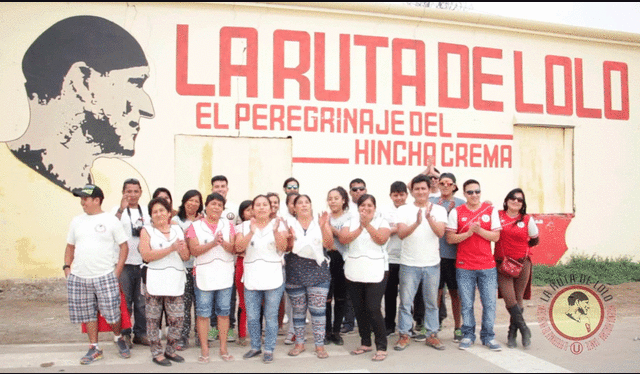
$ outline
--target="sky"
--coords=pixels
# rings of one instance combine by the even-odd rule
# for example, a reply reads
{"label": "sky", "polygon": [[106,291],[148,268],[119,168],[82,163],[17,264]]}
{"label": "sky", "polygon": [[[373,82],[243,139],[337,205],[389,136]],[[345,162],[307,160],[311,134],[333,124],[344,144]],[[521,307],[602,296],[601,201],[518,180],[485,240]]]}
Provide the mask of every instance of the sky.
{"label": "sky", "polygon": [[472,8],[468,11],[516,18],[520,18],[553,23],[627,32],[640,34],[640,2],[634,2],[546,2],[469,2]]}

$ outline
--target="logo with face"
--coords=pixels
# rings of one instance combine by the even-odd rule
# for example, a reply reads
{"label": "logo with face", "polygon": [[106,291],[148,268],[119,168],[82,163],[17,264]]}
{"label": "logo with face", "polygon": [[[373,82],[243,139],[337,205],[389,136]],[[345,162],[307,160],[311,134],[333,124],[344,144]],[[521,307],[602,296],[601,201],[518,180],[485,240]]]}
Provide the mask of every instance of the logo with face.
{"label": "logo with face", "polygon": [[[587,280],[587,285],[570,285],[558,288],[558,284],[551,284],[554,293],[547,290],[543,291],[543,296],[541,300],[545,303],[538,306],[538,319],[544,335],[553,345],[560,349],[569,351],[576,355],[582,353],[585,349],[589,351],[594,350],[606,340],[613,328],[616,316],[616,308],[609,303],[613,298],[607,287],[597,281],[589,284],[590,277],[581,276],[580,278]],[[562,279],[557,283],[562,283],[567,279]],[[580,277],[569,276],[574,280]]]}
{"label": "logo with face", "polygon": [[481,218],[482,220],[482,221],[486,223],[490,221],[490,219],[489,215],[485,214],[484,215],[483,214]]}
{"label": "logo with face", "polygon": [[106,227],[104,225],[100,224],[99,224],[94,227],[96,228],[94,228],[97,233],[101,233],[101,234],[106,232]]}
{"label": "logo with face", "polygon": [[517,225],[519,228],[524,228],[525,226],[524,222],[520,221],[522,222],[518,222]]}
{"label": "logo with face", "polygon": [[229,221],[233,221],[235,218],[235,214],[231,212],[229,212],[226,217]]}

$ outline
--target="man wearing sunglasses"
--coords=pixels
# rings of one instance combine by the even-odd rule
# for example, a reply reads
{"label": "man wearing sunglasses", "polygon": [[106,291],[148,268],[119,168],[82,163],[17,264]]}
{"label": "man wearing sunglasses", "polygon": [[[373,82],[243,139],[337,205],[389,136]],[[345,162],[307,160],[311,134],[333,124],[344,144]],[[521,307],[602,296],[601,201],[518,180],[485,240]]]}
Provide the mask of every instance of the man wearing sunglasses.
{"label": "man wearing sunglasses", "polygon": [[483,344],[493,351],[500,351],[501,347],[494,338],[495,334],[493,330],[496,312],[497,284],[497,276],[496,265],[491,248],[491,242],[497,242],[500,236],[501,226],[497,210],[490,204],[481,202],[481,189],[478,181],[471,179],[462,184],[467,203],[452,210],[449,215],[446,234],[448,244],[458,244],[456,260],[456,276],[461,304],[461,310],[463,321],[462,329],[463,338],[459,345],[459,349],[468,349],[475,341],[475,321],[473,305],[475,297],[475,289],[478,288],[483,310],[480,337]]}
{"label": "man wearing sunglasses", "polygon": [[355,178],[350,182],[349,187],[349,193],[352,199],[349,203],[349,212],[355,216],[359,216],[358,214],[357,203],[358,199],[363,195],[367,193],[366,184],[363,180],[359,178]]}
{"label": "man wearing sunglasses", "polygon": [[[451,300],[452,312],[454,319],[455,326],[454,331],[454,342],[458,343],[462,340],[460,302],[458,291],[458,285],[456,279],[456,266],[457,244],[448,244],[445,236],[439,239],[441,263],[440,270],[440,282],[438,292],[440,325],[446,317],[446,306],[443,295],[445,284],[448,290]],[[437,185],[442,194],[438,197],[430,197],[430,202],[436,204],[445,208],[448,214],[453,210],[461,205],[465,204],[465,200],[454,196],[455,192],[458,191],[454,174],[450,173],[442,173],[440,177]]]}

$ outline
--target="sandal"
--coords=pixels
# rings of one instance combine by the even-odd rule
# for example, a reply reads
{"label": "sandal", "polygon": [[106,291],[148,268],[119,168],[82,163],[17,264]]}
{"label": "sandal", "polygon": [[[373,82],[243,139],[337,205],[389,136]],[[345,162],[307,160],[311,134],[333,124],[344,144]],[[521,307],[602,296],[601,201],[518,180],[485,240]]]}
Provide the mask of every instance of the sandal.
{"label": "sandal", "polygon": [[351,355],[360,355],[369,352],[373,351],[374,350],[370,347],[362,346],[357,349],[350,352]]}
{"label": "sandal", "polygon": [[372,358],[372,361],[380,362],[385,360],[387,356],[387,352],[385,351],[377,351]]}
{"label": "sandal", "polygon": [[321,349],[316,349],[315,352],[316,356],[320,359],[324,359],[329,357],[328,352],[326,351],[327,350],[323,348]]}
{"label": "sandal", "polygon": [[288,352],[289,357],[290,356],[298,356],[298,355],[306,350],[304,346],[304,345],[299,346],[297,345]]}
{"label": "sandal", "polygon": [[234,359],[234,357],[230,354],[227,353],[225,354],[220,353],[220,357],[223,361],[228,362],[233,361]]}
{"label": "sandal", "polygon": [[210,362],[210,360],[209,356],[199,356],[198,361],[199,364],[206,364]]}

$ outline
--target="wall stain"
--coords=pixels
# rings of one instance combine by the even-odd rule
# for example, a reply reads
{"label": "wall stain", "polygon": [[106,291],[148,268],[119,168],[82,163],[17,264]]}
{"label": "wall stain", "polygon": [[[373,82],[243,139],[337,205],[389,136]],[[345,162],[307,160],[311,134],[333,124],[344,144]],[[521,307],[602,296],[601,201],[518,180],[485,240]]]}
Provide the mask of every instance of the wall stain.
{"label": "wall stain", "polygon": [[29,238],[24,237],[17,240],[15,245],[17,257],[16,259],[23,273],[22,272],[24,278],[33,278],[52,277],[61,275],[55,270],[48,266],[46,262],[39,261],[31,257],[31,254],[36,252],[36,248]]}
{"label": "wall stain", "polygon": [[[199,191],[211,191],[212,165],[213,151],[210,143],[206,143],[203,147],[201,153],[201,168],[198,186]],[[208,192],[204,193],[208,195]]]}

